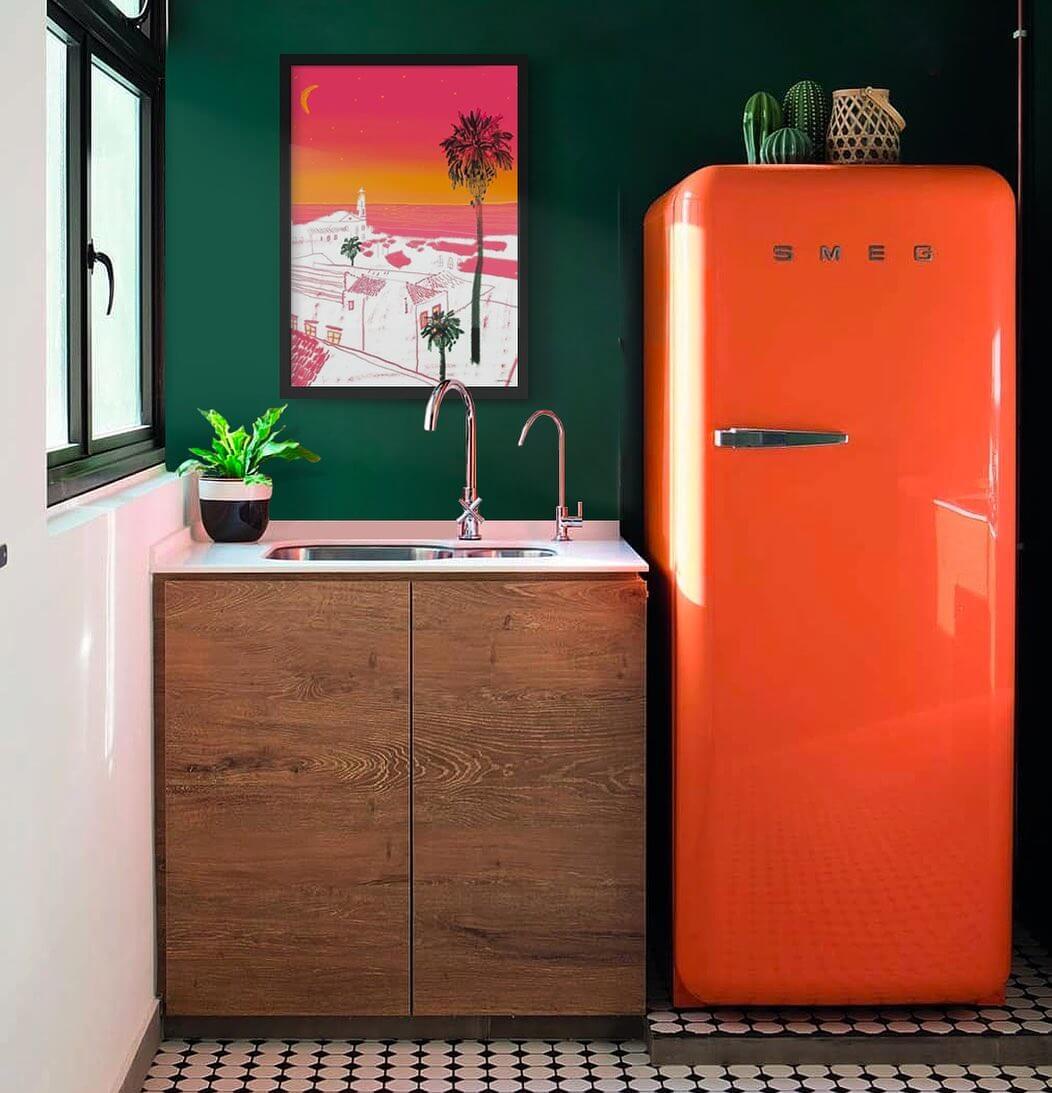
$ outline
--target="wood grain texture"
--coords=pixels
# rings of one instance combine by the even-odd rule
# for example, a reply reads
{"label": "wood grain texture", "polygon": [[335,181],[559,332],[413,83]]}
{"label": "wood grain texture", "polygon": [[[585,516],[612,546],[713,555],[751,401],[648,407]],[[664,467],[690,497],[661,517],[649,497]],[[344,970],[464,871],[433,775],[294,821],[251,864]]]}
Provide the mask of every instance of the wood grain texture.
{"label": "wood grain texture", "polygon": [[541,582],[495,580],[413,583],[414,818],[414,1014],[631,1014],[644,1009],[644,695],[645,589],[635,577],[622,581],[556,580]]}
{"label": "wood grain texture", "polygon": [[409,587],[406,582],[228,581],[167,580],[164,591],[163,772],[166,1001],[168,1013],[197,1015],[404,1014],[409,1012],[408,836],[409,832]]}

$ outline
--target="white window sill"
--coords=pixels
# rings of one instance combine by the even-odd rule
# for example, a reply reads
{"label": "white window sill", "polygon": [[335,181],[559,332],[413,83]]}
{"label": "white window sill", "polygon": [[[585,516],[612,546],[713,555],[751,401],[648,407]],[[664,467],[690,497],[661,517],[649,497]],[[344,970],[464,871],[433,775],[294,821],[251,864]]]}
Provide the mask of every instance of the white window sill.
{"label": "white window sill", "polygon": [[102,517],[155,492],[169,488],[186,489],[177,476],[162,465],[157,465],[48,508],[46,521],[48,534],[52,536],[59,535]]}

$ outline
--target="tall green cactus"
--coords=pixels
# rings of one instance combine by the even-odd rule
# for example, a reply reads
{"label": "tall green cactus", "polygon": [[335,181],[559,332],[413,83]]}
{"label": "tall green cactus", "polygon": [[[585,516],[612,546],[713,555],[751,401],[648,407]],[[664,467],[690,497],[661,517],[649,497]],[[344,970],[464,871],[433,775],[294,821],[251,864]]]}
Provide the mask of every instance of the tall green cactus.
{"label": "tall green cactus", "polygon": [[810,138],[801,130],[790,127],[783,127],[765,137],[760,150],[760,159],[763,164],[788,163],[805,163],[811,161],[813,154],[813,148]]}
{"label": "tall green cactus", "polygon": [[767,135],[782,126],[782,109],[774,96],[765,91],[755,92],[746,102],[743,117],[743,131],[748,163],[753,164],[759,162],[759,152],[764,139]]}
{"label": "tall green cactus", "polygon": [[783,104],[784,126],[800,129],[809,137],[812,145],[814,162],[821,162],[825,161],[825,141],[829,118],[829,102],[821,85],[811,80],[803,80],[792,85],[786,93]]}

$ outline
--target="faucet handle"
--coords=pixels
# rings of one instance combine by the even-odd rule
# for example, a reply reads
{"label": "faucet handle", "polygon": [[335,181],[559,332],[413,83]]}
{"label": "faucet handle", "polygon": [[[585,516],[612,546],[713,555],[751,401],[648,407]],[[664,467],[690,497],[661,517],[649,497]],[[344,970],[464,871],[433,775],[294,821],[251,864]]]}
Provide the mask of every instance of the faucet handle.
{"label": "faucet handle", "polygon": [[479,526],[486,521],[479,510],[482,498],[476,496],[472,501],[463,497],[458,499],[463,511],[457,519],[457,524],[460,529],[459,538],[464,539],[476,540],[480,538]]}
{"label": "faucet handle", "polygon": [[558,541],[566,541],[570,540],[569,529],[583,526],[584,521],[583,514],[583,502],[579,500],[576,517],[569,515],[569,509],[565,506],[557,506],[555,524],[556,528],[554,538]]}
{"label": "faucet handle", "polygon": [[571,527],[578,527],[582,526],[584,521],[583,514],[583,501],[578,501],[576,516],[571,516],[568,508],[561,509],[561,522],[564,526]]}
{"label": "faucet handle", "polygon": [[485,519],[478,510],[482,500],[481,497],[476,496],[474,499],[470,500],[463,498],[458,499],[463,511],[458,518],[458,523],[469,518],[473,518],[480,522],[484,522]]}

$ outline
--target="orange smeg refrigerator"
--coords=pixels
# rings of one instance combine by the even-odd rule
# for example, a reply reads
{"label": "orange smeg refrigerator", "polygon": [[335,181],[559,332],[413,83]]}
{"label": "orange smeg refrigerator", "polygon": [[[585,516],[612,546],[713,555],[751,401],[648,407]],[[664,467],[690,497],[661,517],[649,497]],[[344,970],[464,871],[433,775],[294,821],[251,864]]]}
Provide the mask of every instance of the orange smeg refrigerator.
{"label": "orange smeg refrigerator", "polygon": [[667,622],[667,662],[673,738],[673,984],[676,1004],[850,1004],[996,1001],[1002,997],[1010,959],[1015,489],[1014,201],[1007,183],[986,169],[921,167],[725,166],[700,169],[654,203],[645,220],[645,421],[647,537]]}

